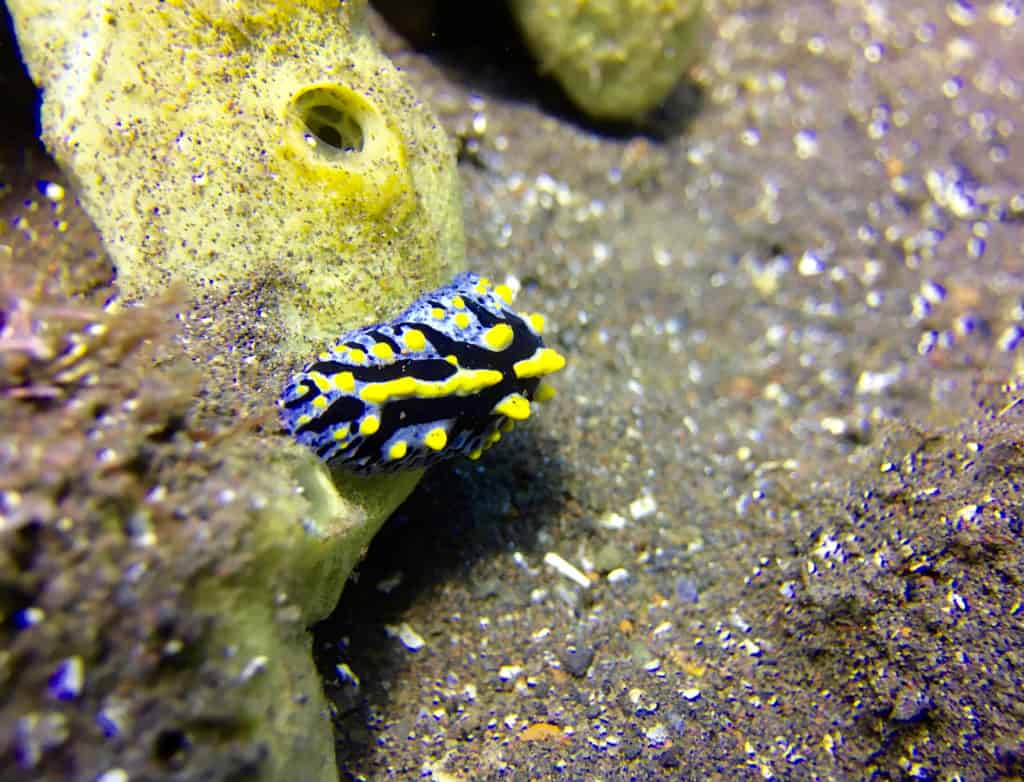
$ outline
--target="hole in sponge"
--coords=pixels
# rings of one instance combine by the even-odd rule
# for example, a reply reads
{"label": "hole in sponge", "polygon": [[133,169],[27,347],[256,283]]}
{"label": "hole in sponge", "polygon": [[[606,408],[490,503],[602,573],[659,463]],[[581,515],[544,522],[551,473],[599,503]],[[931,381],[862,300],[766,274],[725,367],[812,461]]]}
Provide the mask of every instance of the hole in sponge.
{"label": "hole in sponge", "polygon": [[321,86],[306,90],[294,98],[294,106],[307,132],[307,140],[323,152],[357,153],[363,150],[365,139],[364,129],[360,119],[362,112],[361,99],[344,88],[331,86]]}

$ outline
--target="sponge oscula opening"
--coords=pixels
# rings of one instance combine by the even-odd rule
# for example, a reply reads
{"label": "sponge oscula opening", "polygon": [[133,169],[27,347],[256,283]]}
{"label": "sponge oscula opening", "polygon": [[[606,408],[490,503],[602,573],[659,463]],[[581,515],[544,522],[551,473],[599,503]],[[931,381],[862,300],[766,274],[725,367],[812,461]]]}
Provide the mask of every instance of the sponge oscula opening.
{"label": "sponge oscula opening", "polygon": [[415,205],[406,148],[383,108],[375,103],[375,96],[362,93],[342,84],[323,82],[304,87],[294,94],[287,104],[281,158],[291,164],[291,172],[321,191],[330,191],[338,208],[347,210],[358,209],[368,216],[381,215],[389,209],[389,220],[398,220]]}
{"label": "sponge oscula opening", "polygon": [[338,86],[317,86],[301,91],[293,100],[294,110],[305,127],[305,140],[320,153],[329,156],[341,153],[358,153],[363,150],[365,141],[364,125],[369,107],[360,97],[348,90]]}
{"label": "sponge oscula opening", "polygon": [[401,136],[389,121],[386,109],[375,104],[375,95],[367,95],[342,84],[325,82],[306,86],[292,96],[286,107],[281,158],[291,164],[290,171],[321,192],[329,191],[335,196],[337,208],[361,210],[367,216],[382,215],[389,209],[389,220],[398,221],[414,204],[406,150]]}

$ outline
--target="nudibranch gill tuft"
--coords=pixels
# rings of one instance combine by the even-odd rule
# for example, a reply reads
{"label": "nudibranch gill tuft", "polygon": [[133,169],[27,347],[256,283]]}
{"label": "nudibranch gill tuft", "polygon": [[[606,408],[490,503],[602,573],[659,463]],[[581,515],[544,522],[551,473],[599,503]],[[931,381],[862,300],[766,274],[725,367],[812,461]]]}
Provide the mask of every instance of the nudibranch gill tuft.
{"label": "nudibranch gill tuft", "polygon": [[545,318],[538,314],[523,315],[512,310],[512,290],[472,273],[461,273],[450,284],[422,296],[393,320],[350,331],[288,381],[278,403],[284,428],[331,465],[366,474],[421,468],[464,453],[475,460],[515,424],[531,415],[531,402],[547,401],[555,392],[541,378],[562,368],[566,359],[542,341]]}

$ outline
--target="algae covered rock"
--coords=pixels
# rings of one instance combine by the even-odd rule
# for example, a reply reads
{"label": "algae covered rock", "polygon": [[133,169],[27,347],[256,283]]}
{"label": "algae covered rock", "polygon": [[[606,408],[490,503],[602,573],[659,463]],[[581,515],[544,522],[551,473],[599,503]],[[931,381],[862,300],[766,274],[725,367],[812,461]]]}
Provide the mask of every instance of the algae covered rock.
{"label": "algae covered rock", "polygon": [[699,0],[509,0],[512,10],[543,70],[554,76],[577,105],[588,114],[598,119],[621,120],[636,119],[657,106],[668,94],[694,59],[701,30],[702,8]]}
{"label": "algae covered rock", "polygon": [[232,305],[236,298],[258,299],[259,310],[276,324],[287,350],[303,351],[352,327],[397,311],[421,291],[447,281],[462,262],[464,248],[454,150],[432,113],[420,102],[365,29],[364,0],[252,0],[228,4],[209,0],[145,3],[120,0],[68,3],[51,0],[8,0],[19,42],[33,78],[43,89],[43,142],[71,177],[116,266],[118,287],[127,298],[140,299],[164,289],[172,279],[183,279],[193,299]]}
{"label": "algae covered rock", "polygon": [[[195,403],[203,378],[174,340],[176,300],[166,297],[114,313],[104,308],[103,258],[58,259],[41,250],[20,252],[14,236],[0,234],[0,277],[6,282],[0,309],[0,587],[0,758],[0,780],[240,779],[333,781],[337,776],[329,711],[310,652],[309,626],[334,608],[346,579],[382,522],[414,485],[419,473],[351,486],[342,494],[326,470],[307,449],[260,435],[255,426],[198,419]],[[28,210],[20,224],[28,235],[42,235],[47,214]]]}
{"label": "algae covered rock", "polygon": [[[337,776],[329,711],[310,652],[309,626],[331,611],[347,578],[384,519],[411,489],[419,473],[349,486],[343,495],[317,458],[298,445],[260,435],[255,425],[198,418],[195,402],[203,377],[174,340],[176,299],[166,297],[115,313],[99,305],[107,296],[102,257],[60,259],[42,250],[18,251],[17,236],[0,233],[0,276],[5,282],[0,311],[0,603],[0,758],[0,780],[194,779],[335,781]],[[48,213],[29,209],[20,223],[26,235],[43,237]]]}

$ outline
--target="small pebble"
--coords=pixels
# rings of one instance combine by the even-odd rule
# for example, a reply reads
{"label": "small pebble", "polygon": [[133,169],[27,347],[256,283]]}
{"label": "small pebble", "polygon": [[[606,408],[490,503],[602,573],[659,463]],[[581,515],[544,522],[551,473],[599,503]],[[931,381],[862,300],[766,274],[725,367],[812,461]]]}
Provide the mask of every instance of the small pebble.
{"label": "small pebble", "polygon": [[639,520],[653,514],[657,509],[657,502],[651,495],[644,495],[631,502],[629,508],[630,514],[634,520]]}
{"label": "small pebble", "polygon": [[762,648],[747,638],[739,643],[739,647],[745,651],[750,657],[759,657],[762,653]]}
{"label": "small pebble", "polygon": [[15,616],[15,621],[16,625],[19,629],[23,629],[35,626],[42,622],[45,618],[45,612],[41,609],[37,607],[28,607],[18,612]]}
{"label": "small pebble", "polygon": [[347,663],[338,663],[335,667],[335,671],[340,682],[350,684],[358,690],[361,684],[360,680]]}
{"label": "small pebble", "polygon": [[262,655],[254,657],[248,661],[242,670],[239,674],[238,679],[241,682],[246,682],[266,669],[268,658]]}
{"label": "small pebble", "polygon": [[682,602],[694,604],[698,602],[699,598],[699,593],[696,583],[690,578],[682,577],[677,580],[675,587],[675,594],[677,599]]}
{"label": "small pebble", "polygon": [[627,551],[621,546],[611,541],[604,544],[598,551],[594,557],[594,566],[597,571],[606,573],[623,566],[628,560]]}
{"label": "small pebble", "polygon": [[123,769],[117,768],[106,771],[95,778],[94,782],[128,782],[129,778],[127,773]]}
{"label": "small pebble", "polygon": [[664,724],[659,723],[645,730],[645,734],[649,746],[662,746],[668,739],[668,730]]}
{"label": "small pebble", "polygon": [[622,744],[622,753],[625,760],[630,761],[636,760],[642,754],[642,748],[636,742],[628,741]]}
{"label": "small pebble", "polygon": [[915,722],[924,716],[932,708],[932,702],[926,691],[913,687],[903,687],[896,696],[891,715],[893,720],[904,723]]}
{"label": "small pebble", "polygon": [[658,761],[661,766],[666,769],[672,769],[677,768],[682,764],[678,756],[678,747],[670,747],[658,755]]}
{"label": "small pebble", "polygon": [[49,200],[55,203],[62,201],[65,195],[65,190],[61,185],[55,182],[47,181],[39,181],[37,184],[39,191]]}
{"label": "small pebble", "polygon": [[80,694],[84,683],[84,666],[82,660],[79,656],[73,656],[63,661],[52,675],[49,682],[50,695],[58,700],[72,700]]}
{"label": "small pebble", "polygon": [[979,509],[977,504],[969,504],[960,508],[957,515],[958,519],[965,522],[973,521],[976,517]]}
{"label": "small pebble", "polygon": [[389,594],[400,586],[404,577],[402,571],[397,571],[380,580],[376,585],[377,590],[384,594]]}
{"label": "small pebble", "polygon": [[597,520],[597,524],[605,529],[614,530],[621,530],[626,526],[627,520],[618,513],[610,512],[603,515]]}
{"label": "small pebble", "polygon": [[403,623],[397,627],[388,625],[384,628],[390,637],[397,637],[408,650],[413,651],[418,651],[424,647],[426,642],[408,623]]}
{"label": "small pebble", "polygon": [[581,647],[569,646],[560,657],[560,661],[564,669],[573,676],[577,678],[581,678],[585,676],[594,658],[595,653],[592,647]]}
{"label": "small pebble", "polygon": [[125,719],[129,709],[128,704],[112,695],[104,700],[103,706],[96,716],[96,721],[106,738],[115,738],[123,734],[125,729]]}
{"label": "small pebble", "polygon": [[806,277],[820,275],[825,269],[825,264],[817,254],[812,251],[806,251],[801,257],[798,262],[797,269],[799,274]]}
{"label": "small pebble", "polygon": [[499,677],[504,683],[515,679],[522,673],[522,667],[517,665],[505,665],[500,668],[498,673]]}
{"label": "small pebble", "polygon": [[591,585],[590,579],[584,573],[557,554],[553,552],[547,552],[544,557],[544,562],[555,570],[560,574],[573,581],[582,587],[586,588]]}
{"label": "small pebble", "polygon": [[624,582],[629,579],[629,572],[623,568],[617,568],[606,575],[609,583],[616,584]]}

